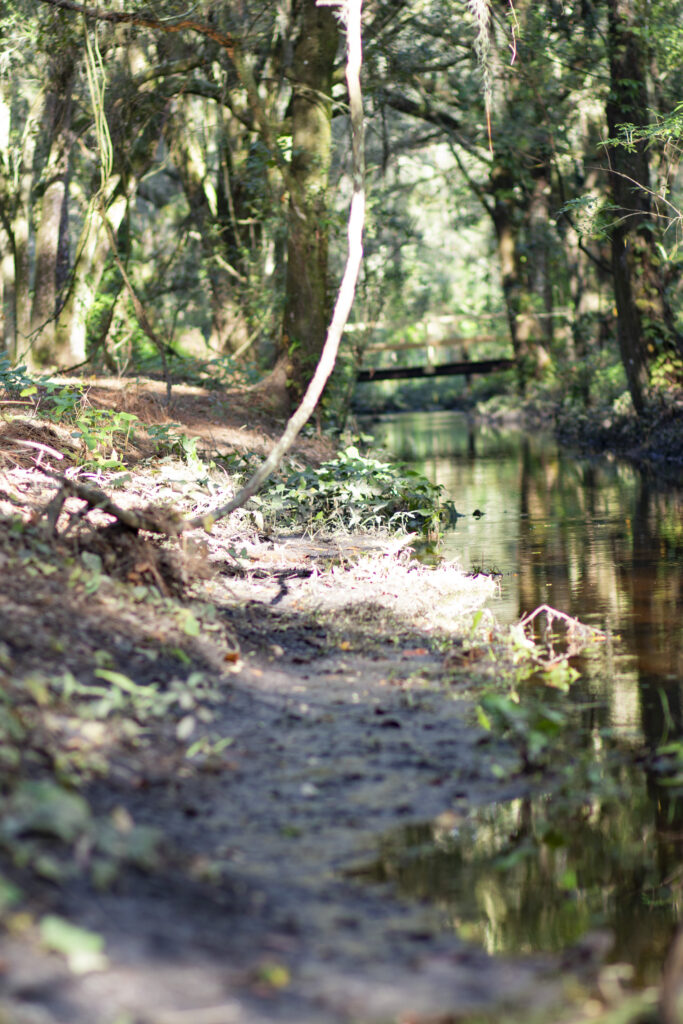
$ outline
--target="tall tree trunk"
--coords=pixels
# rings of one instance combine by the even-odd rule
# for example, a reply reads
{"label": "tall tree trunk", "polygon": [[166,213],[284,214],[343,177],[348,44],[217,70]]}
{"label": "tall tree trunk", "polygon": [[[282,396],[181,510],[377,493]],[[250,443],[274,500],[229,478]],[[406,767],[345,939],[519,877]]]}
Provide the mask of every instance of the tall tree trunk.
{"label": "tall tree trunk", "polygon": [[522,209],[514,194],[515,180],[503,161],[494,163],[489,180],[489,190],[493,198],[493,205],[487,208],[491,214],[495,229],[503,293],[509,330],[517,366],[519,385],[522,391],[530,378],[539,376],[550,360],[543,344],[543,327],[537,314],[539,303],[545,304],[545,271],[540,274],[543,294],[539,296],[534,294],[529,276],[522,273],[520,248],[522,243],[521,221],[529,224],[529,209]]}
{"label": "tall tree trunk", "polygon": [[57,309],[57,282],[59,270],[60,241],[66,195],[71,138],[71,94],[74,72],[73,52],[66,48],[53,62],[48,95],[46,99],[44,126],[48,141],[49,151],[44,174],[44,185],[35,240],[35,259],[33,300],[31,312],[31,332],[35,335],[34,357],[39,363],[55,359],[55,325]]}
{"label": "tall tree trunk", "polygon": [[6,350],[13,361],[16,357],[15,344],[14,305],[14,264],[12,255],[11,242],[6,231],[2,230],[0,234],[0,272],[2,300],[2,332],[0,336],[0,346]]}
{"label": "tall tree trunk", "polygon": [[526,288],[528,295],[528,308],[522,312],[528,324],[528,336],[536,339],[536,366],[539,371],[549,364],[550,358],[548,354],[553,340],[553,319],[551,315],[553,308],[551,269],[550,210],[550,167],[547,160],[541,156],[531,171],[532,189],[525,221],[526,233]]}
{"label": "tall tree trunk", "polygon": [[291,173],[294,189],[289,201],[286,288],[282,344],[283,354],[288,354],[291,364],[291,400],[298,401],[303,393],[318,360],[326,335],[329,308],[327,267],[328,233],[327,189],[331,149],[331,87],[338,37],[337,21],[329,7],[319,7],[314,0],[303,0],[300,33],[295,47],[292,66],[293,94],[291,107],[292,129],[292,150]]}
{"label": "tall tree trunk", "polygon": [[15,337],[14,351],[18,358],[25,359],[29,367],[34,363],[31,346],[31,290],[29,244],[30,238],[30,208],[33,179],[32,165],[35,148],[35,138],[36,126],[30,122],[25,130],[16,194],[12,198],[12,215],[8,226],[12,246],[14,263],[14,315]]}
{"label": "tall tree trunk", "polygon": [[[71,286],[56,323],[54,353],[57,364],[63,366],[83,362],[87,356],[87,320],[96,298],[110,247],[109,239],[99,211],[95,207],[95,202],[91,201],[88,207],[78,244],[76,262],[73,268]],[[107,217],[116,236],[126,211],[129,197],[119,192],[107,207]]]}
{"label": "tall tree trunk", "polygon": [[[221,179],[231,177],[227,165],[218,169],[218,184],[215,169],[209,166],[209,158],[199,139],[189,128],[196,113],[188,99],[177,103],[177,115],[166,124],[166,135],[174,164],[180,176],[193,223],[200,232],[202,251],[206,267],[212,316],[211,344],[221,351],[236,352],[246,343],[249,333],[249,327],[245,313],[240,304],[240,291],[247,283],[235,227],[232,223],[234,192],[227,199],[224,194],[233,187],[230,180],[225,186]],[[230,158],[227,148],[219,137],[219,148],[221,159],[227,162]],[[216,119],[218,114],[212,111],[212,118]]]}
{"label": "tall tree trunk", "polygon": [[[648,143],[642,139],[631,146],[614,146],[610,151],[610,175],[615,224],[612,230],[612,261],[619,347],[634,407],[639,414],[646,406],[650,388],[650,371],[655,360],[662,355],[680,356],[683,352],[681,337],[676,333],[673,315],[666,296],[666,285],[656,247],[659,235],[652,202]],[[646,39],[638,20],[636,0],[608,0],[608,36],[610,88],[606,109],[609,136],[616,139],[623,124],[647,128],[649,105],[646,78],[647,60]]]}
{"label": "tall tree trunk", "polygon": [[[7,346],[12,358],[31,362],[30,337],[31,302],[30,266],[30,218],[34,155],[41,113],[44,107],[44,93],[40,89],[30,98],[28,110],[22,125],[19,141],[14,144],[11,131],[13,112],[11,88],[4,82],[0,82],[0,214],[8,243],[8,249],[3,255],[3,277],[8,286],[6,300],[11,303],[7,319]],[[8,265],[8,259],[12,264],[11,270]]]}

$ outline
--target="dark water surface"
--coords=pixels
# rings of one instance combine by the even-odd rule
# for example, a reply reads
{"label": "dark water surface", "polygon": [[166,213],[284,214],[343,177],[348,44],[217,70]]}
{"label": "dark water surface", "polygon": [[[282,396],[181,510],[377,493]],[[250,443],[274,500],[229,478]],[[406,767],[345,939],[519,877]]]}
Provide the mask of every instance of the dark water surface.
{"label": "dark water surface", "polygon": [[473,428],[458,413],[436,412],[392,416],[372,423],[374,438],[395,456],[415,463],[434,481],[443,485],[462,517],[446,538],[443,554],[465,567],[501,573],[501,593],[491,606],[499,622],[514,622],[544,603],[608,632],[610,639],[598,653],[577,663],[581,676],[568,694],[557,695],[558,711],[571,717],[571,725],[558,740],[556,769],[567,758],[576,768],[567,786],[503,805],[456,808],[438,821],[411,826],[387,837],[365,878],[393,882],[405,896],[423,898],[441,925],[483,945],[491,952],[558,950],[573,944],[591,929],[608,928],[616,937],[611,959],[633,966],[636,983],[655,981],[676,922],[683,921],[683,490],[614,460],[585,460],[559,450],[553,440],[512,430]]}

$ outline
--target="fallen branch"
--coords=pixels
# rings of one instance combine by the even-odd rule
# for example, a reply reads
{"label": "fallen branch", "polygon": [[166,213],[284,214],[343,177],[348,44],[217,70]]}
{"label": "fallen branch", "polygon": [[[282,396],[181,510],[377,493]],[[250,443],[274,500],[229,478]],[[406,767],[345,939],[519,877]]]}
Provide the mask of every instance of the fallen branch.
{"label": "fallen branch", "polygon": [[35,449],[39,452],[38,460],[38,465],[40,465],[40,459],[43,453],[46,453],[59,460],[64,459],[64,453],[42,443],[14,438],[12,443]]}
{"label": "fallen branch", "polygon": [[123,509],[110,499],[108,495],[100,489],[42,468],[43,473],[59,482],[60,488],[50,502],[45,511],[49,522],[53,530],[67,496],[73,496],[85,502],[90,509],[99,510],[113,517],[130,530],[136,532],[143,530],[153,533],[168,536],[177,536],[187,528],[187,522],[169,509],[148,509],[144,511],[138,511]]}
{"label": "fallen branch", "polygon": [[554,620],[558,619],[567,624],[570,633],[591,633],[597,636],[606,637],[606,635],[603,631],[582,622],[578,619],[550,606],[543,604],[527,615],[520,621],[519,625],[523,628],[535,621],[536,617],[543,613],[547,614],[548,622],[548,628],[551,629]]}
{"label": "fallen branch", "polygon": [[[579,655],[590,640],[605,641],[609,638],[605,632],[544,603],[520,620],[517,628],[521,630],[526,640],[534,650],[534,657],[538,665],[545,670],[561,663],[566,663],[567,659]],[[547,618],[545,639],[548,657],[542,657],[537,653],[535,641],[527,639],[524,631],[526,627],[533,624],[538,616],[546,614]],[[567,625],[566,644],[566,649],[560,653],[555,652],[551,633],[555,619]]]}

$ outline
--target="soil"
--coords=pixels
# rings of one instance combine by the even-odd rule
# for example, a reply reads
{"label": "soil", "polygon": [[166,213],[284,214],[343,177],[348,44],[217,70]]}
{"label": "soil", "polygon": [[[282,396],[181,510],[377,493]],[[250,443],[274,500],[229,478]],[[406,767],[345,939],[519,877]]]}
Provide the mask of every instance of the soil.
{"label": "soil", "polygon": [[[471,713],[475,658],[469,639],[474,611],[483,606],[494,585],[488,578],[468,579],[455,566],[420,567],[401,538],[377,535],[300,536],[263,528],[243,510],[216,524],[212,532],[169,542],[135,535],[69,497],[53,532],[45,515],[57,485],[47,473],[75,465],[75,443],[67,431],[8,406],[0,430],[0,673],[5,693],[1,774],[5,804],[0,887],[0,1023],[5,1024],[329,1024],[372,1021],[435,1022],[559,1013],[592,993],[590,971],[568,992],[568,959],[491,957],[440,926],[430,908],[400,900],[390,885],[370,885],[362,877],[383,836],[405,823],[463,818],[472,807],[521,795],[533,784],[525,776],[500,777],[507,752],[486,742]],[[172,409],[164,405],[162,387],[152,382],[95,381],[88,397],[93,404],[131,411],[147,424],[175,421],[210,454],[265,452],[281,428],[250,393],[216,395],[197,388],[175,388]],[[125,508],[170,501],[185,514],[219,504],[234,483],[218,470],[202,481],[180,459],[147,460],[144,439],[129,447],[130,474],[112,491],[107,473],[96,479]],[[78,942],[50,940],[48,922],[68,921],[103,939],[102,948],[83,956]],[[331,443],[314,435],[300,442],[293,457],[314,463],[331,455]]]}

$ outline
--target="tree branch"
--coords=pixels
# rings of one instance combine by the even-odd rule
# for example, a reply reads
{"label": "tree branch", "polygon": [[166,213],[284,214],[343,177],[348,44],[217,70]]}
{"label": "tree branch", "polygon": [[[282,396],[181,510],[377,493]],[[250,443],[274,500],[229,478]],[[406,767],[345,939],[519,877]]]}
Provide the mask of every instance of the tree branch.
{"label": "tree branch", "polygon": [[297,189],[289,170],[289,166],[274,138],[266,112],[260,99],[256,83],[249,67],[244,59],[239,41],[233,36],[222,32],[210,25],[190,18],[183,18],[175,22],[165,21],[134,12],[107,11],[71,0],[38,0],[42,3],[54,8],[80,14],[87,18],[115,24],[128,24],[164,33],[173,33],[185,31],[193,32],[211,40],[227,53],[232,62],[240,82],[246,93],[248,104],[262,139],[275,161],[296,206]]}
{"label": "tree branch", "polygon": [[166,21],[144,15],[138,12],[106,11],[98,7],[93,7],[71,0],[39,0],[43,3],[55,8],[81,14],[87,18],[115,24],[128,24],[149,28],[167,33],[172,33],[190,30],[214,41],[232,57],[237,45],[233,37],[221,32],[213,26],[191,19],[183,18],[176,22]]}

